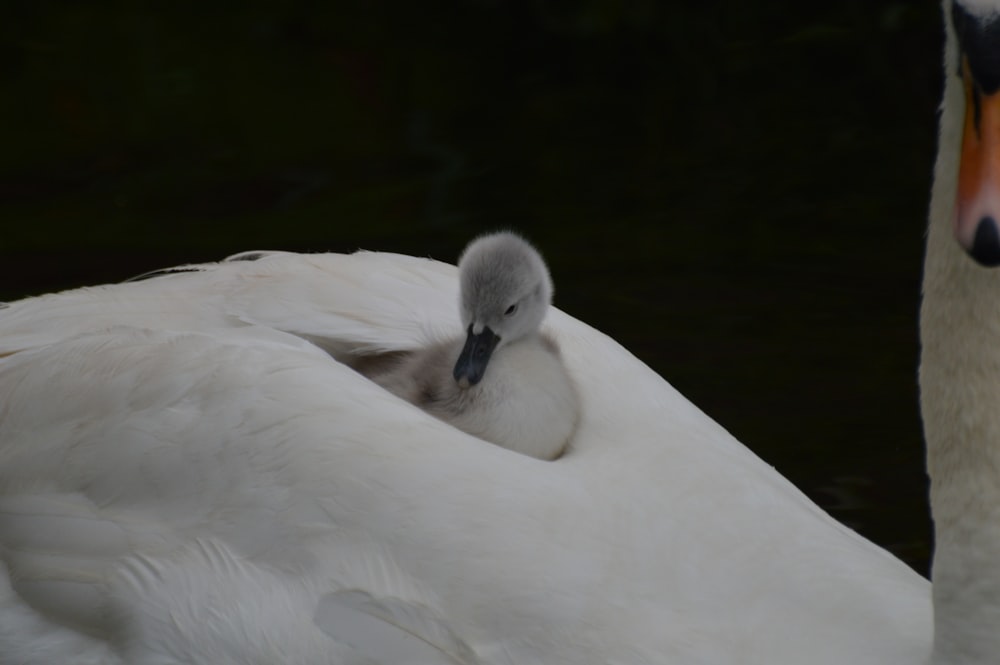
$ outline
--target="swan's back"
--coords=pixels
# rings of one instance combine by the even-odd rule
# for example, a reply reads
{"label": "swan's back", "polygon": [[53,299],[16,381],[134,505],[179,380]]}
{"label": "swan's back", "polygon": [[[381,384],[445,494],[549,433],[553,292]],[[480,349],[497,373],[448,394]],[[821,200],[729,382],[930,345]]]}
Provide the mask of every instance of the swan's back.
{"label": "swan's back", "polygon": [[[291,616],[296,629],[266,633],[267,643],[287,638],[288,662],[308,659],[317,648],[332,662],[360,662],[372,645],[349,643],[315,613],[350,589],[374,597],[374,616],[413,622],[466,656],[446,662],[518,663],[647,662],[886,663],[919,661],[928,651],[930,625],[928,584],[899,561],[837,523],[614,341],[568,316],[553,311],[546,330],[557,340],[579,395],[582,415],[571,453],[550,464],[476,441],[392,396],[323,352],[404,351],[435,342],[454,328],[455,268],[425,260],[379,254],[297,256],[276,254],[148,280],[14,303],[0,314],[0,545],[14,585],[0,596],[0,653],[19,653],[28,664],[117,651],[170,651],[179,662],[213,662],[204,654],[254,650],[254,641],[233,645],[240,628],[248,635]],[[173,594],[175,577],[212,583],[212,598],[192,604]],[[282,590],[275,605],[229,602],[250,588]],[[228,630],[208,635],[197,632],[214,613]],[[144,653],[130,662],[162,662]]]}
{"label": "swan's back", "polygon": [[[0,311],[0,353],[41,346],[85,332],[121,325],[159,329],[189,330],[222,329],[251,325],[289,332],[305,339],[313,338],[332,347],[341,344],[350,352],[399,351],[446,338],[459,325],[452,299],[458,296],[452,267],[413,257],[362,252],[352,255],[306,255],[281,252],[254,252],[255,260],[243,260],[241,255],[219,263],[194,265],[136,281],[71,290],[13,302]],[[441,294],[428,300],[428,293]]]}

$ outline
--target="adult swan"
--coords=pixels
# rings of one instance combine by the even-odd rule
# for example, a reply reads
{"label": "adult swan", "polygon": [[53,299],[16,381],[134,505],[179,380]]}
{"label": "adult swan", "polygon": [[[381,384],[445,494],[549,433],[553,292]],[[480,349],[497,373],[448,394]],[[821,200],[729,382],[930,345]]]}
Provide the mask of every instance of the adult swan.
{"label": "adult swan", "polygon": [[945,85],[938,159],[932,196],[921,314],[921,404],[927,447],[936,545],[932,572],[935,619],[934,664],[995,662],[1000,654],[1000,275],[993,266],[1000,264],[1000,20],[1000,1],[970,0],[945,4],[946,28]]}
{"label": "adult swan", "polygon": [[474,439],[390,394],[327,355],[351,349],[399,350],[424,346],[437,330],[455,330],[455,269],[426,260],[383,254],[308,256],[275,254],[150,279],[24,300],[0,311],[0,538],[7,577],[0,593],[0,662],[6,663],[795,663],[913,663],[930,649],[929,588],[911,569],[833,520],[610,338],[556,311],[550,323],[581,399],[581,419],[569,451],[554,463],[539,460]]}
{"label": "adult swan", "polygon": [[569,451],[555,462],[538,460],[470,437],[382,389],[329,356],[353,348],[388,350],[415,348],[456,329],[457,284],[452,266],[398,255],[271,255],[252,261],[233,261],[135,282],[22,300],[0,311],[0,539],[6,576],[0,589],[0,662],[5,663],[584,663],[914,663],[929,651],[930,605],[927,582],[890,555],[836,522],[611,339],[557,311],[549,322],[580,395],[581,419]]}
{"label": "adult swan", "polygon": [[[568,452],[555,462],[537,460],[475,439],[405,403],[333,359],[343,353],[419,349],[455,328],[456,279],[453,267],[403,256],[265,254],[127,283],[24,300],[0,311],[0,607],[0,663],[566,663],[922,663],[932,651],[928,584],[892,556],[840,525],[610,338],[556,311],[548,322],[581,398],[581,419]],[[999,415],[986,407],[996,393],[999,276],[973,265],[950,239],[963,104],[959,62],[974,99],[979,136],[991,136],[991,95],[997,76],[962,58],[949,23],[945,107],[927,257],[921,379],[938,544],[935,561],[936,656],[940,662],[983,661],[997,654],[998,540],[996,524]],[[982,1],[953,10],[969,53],[994,44]],[[999,233],[969,229],[960,214],[958,234],[981,260],[988,261]],[[982,221],[993,198],[963,188],[965,209]]]}

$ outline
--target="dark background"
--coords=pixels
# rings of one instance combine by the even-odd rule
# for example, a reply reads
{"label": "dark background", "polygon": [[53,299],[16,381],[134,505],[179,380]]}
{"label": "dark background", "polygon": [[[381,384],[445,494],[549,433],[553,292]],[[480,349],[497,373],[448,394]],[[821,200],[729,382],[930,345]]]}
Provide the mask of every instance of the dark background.
{"label": "dark background", "polygon": [[919,278],[940,84],[941,12],[935,3],[863,0],[832,3],[494,0],[201,2],[4,0],[0,19],[0,299],[119,279],[177,263],[217,259],[240,250],[272,248],[318,251],[393,250],[452,261],[474,234],[499,227],[517,228],[538,244],[551,263],[559,307],[614,336],[838,518],[926,572],[930,533],[915,382]]}

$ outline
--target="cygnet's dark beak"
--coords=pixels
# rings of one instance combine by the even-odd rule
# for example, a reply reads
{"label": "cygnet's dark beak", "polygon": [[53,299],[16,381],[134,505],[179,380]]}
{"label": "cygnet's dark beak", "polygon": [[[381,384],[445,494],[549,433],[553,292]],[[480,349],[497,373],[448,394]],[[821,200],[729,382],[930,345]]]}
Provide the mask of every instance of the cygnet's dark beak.
{"label": "cygnet's dark beak", "polygon": [[486,326],[480,334],[474,334],[470,323],[465,344],[453,370],[454,379],[463,388],[467,388],[472,385],[476,385],[483,377],[491,356],[500,339],[497,335]]}

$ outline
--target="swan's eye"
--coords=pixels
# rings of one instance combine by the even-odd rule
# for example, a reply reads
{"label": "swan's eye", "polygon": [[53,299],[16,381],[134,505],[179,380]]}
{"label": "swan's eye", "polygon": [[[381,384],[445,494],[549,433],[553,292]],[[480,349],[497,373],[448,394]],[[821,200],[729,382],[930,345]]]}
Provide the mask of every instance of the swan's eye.
{"label": "swan's eye", "polygon": [[514,314],[516,312],[517,308],[517,304],[515,303],[508,307],[504,313],[505,316],[510,316]]}

